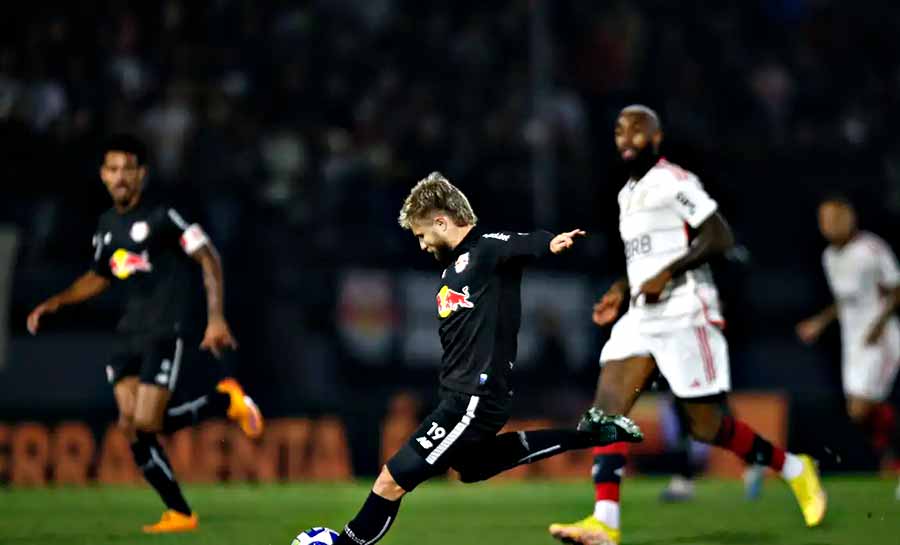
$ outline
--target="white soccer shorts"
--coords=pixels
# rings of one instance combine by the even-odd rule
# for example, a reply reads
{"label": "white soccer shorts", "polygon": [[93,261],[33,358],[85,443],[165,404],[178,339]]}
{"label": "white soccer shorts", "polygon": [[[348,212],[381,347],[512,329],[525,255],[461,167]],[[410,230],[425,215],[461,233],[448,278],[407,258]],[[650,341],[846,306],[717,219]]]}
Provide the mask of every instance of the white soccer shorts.
{"label": "white soccer shorts", "polygon": [[893,320],[885,329],[878,343],[872,346],[865,345],[864,340],[865,332],[861,332],[852,339],[843,342],[842,375],[844,391],[846,395],[873,401],[884,401],[890,394],[900,366],[900,328]]}
{"label": "white soccer shorts", "polygon": [[731,387],[728,348],[727,342],[721,329],[709,324],[697,327],[681,328],[669,332],[649,334],[640,332],[637,319],[630,313],[625,313],[614,326],[610,338],[603,347],[600,358],[601,365],[609,361],[621,360],[635,356],[652,356],[660,372],[667,380],[674,395],[679,398],[694,398],[708,396],[730,391]]}

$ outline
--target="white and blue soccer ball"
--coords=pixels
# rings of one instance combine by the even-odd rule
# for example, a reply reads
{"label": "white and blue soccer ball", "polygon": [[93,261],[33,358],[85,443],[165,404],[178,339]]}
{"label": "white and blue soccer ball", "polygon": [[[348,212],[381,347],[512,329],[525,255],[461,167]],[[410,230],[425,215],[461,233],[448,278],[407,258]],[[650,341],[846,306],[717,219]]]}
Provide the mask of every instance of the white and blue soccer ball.
{"label": "white and blue soccer ball", "polygon": [[301,533],[292,541],[291,545],[332,545],[337,541],[339,534],[332,529],[321,527],[314,527]]}

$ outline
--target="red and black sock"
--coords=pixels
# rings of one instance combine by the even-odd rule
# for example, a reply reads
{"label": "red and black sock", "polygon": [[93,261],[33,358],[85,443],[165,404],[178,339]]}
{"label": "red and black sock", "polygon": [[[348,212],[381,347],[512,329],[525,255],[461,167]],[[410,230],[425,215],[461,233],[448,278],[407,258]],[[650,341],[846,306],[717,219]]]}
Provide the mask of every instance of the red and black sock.
{"label": "red and black sock", "polygon": [[760,436],[745,423],[730,416],[725,416],[722,420],[722,424],[714,441],[715,445],[729,450],[750,464],[767,466],[780,473],[785,463],[786,453],[783,449],[774,445]]}
{"label": "red and black sock", "polygon": [[879,457],[883,455],[893,442],[895,433],[896,417],[893,406],[887,403],[880,403],[871,410],[866,421],[865,428],[868,434],[873,450]]}
{"label": "red and black sock", "polygon": [[626,462],[626,457],[628,450],[628,443],[621,442],[601,447],[593,448],[594,460],[592,471],[595,490],[595,500],[619,502],[621,479]]}

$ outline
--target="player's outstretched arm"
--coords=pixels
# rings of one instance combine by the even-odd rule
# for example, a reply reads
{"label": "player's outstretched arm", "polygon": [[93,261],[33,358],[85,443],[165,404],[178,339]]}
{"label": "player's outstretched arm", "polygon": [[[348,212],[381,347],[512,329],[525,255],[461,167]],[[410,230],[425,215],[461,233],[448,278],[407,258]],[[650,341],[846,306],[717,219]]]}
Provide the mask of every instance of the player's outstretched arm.
{"label": "player's outstretched arm", "polygon": [[573,246],[576,237],[585,236],[586,232],[580,229],[576,229],[571,231],[558,234],[551,240],[549,245],[550,251],[554,254],[559,254],[567,250]]}
{"label": "player's outstretched arm", "polygon": [[507,231],[483,234],[482,238],[489,243],[489,251],[494,252],[498,262],[502,264],[514,260],[524,263],[544,257],[550,252],[557,254],[573,246],[575,237],[585,235],[584,231],[576,230],[555,235],[548,231],[542,230],[522,233]]}
{"label": "player's outstretched arm", "polygon": [[827,307],[815,315],[797,324],[796,329],[796,334],[801,341],[806,344],[812,344],[819,338],[822,333],[837,317],[837,308],[835,303]]}
{"label": "player's outstretched arm", "polygon": [[210,350],[217,358],[221,357],[222,353],[225,348],[237,349],[238,345],[231,332],[224,315],[224,276],[219,255],[215,247],[209,240],[203,246],[194,251],[190,256],[201,265],[208,309],[208,323],[200,348],[204,350]]}
{"label": "player's outstretched arm", "polygon": [[51,314],[57,312],[61,307],[80,303],[101,294],[109,285],[110,281],[94,271],[89,271],[77,279],[65,290],[49,298],[37,306],[29,315],[27,319],[27,329],[32,335],[36,335],[38,331],[41,317],[45,314]]}
{"label": "player's outstretched arm", "polygon": [[686,254],[672,263],[655,276],[646,281],[640,288],[640,292],[652,299],[658,297],[672,277],[705,264],[712,258],[724,253],[734,245],[734,238],[731,228],[720,213],[715,212],[698,227],[697,233]]}

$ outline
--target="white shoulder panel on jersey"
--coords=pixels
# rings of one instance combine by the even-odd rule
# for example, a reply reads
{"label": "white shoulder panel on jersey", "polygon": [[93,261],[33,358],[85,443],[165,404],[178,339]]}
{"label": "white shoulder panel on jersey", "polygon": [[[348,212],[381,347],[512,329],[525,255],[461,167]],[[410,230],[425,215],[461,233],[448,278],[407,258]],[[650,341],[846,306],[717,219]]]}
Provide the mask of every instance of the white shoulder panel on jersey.
{"label": "white shoulder panel on jersey", "polygon": [[823,254],[823,262],[830,287],[837,305],[838,315],[842,333],[842,342],[847,346],[862,346],[871,326],[885,310],[887,299],[883,297],[883,290],[892,288],[900,282],[900,274],[894,253],[888,245],[878,236],[867,232],[861,232],[840,249],[830,245]]}
{"label": "white shoulder panel on jersey", "polygon": [[199,224],[188,224],[174,208],[168,208],[168,215],[171,220],[178,228],[182,230],[182,235],[180,238],[180,243],[185,252],[189,255],[191,255],[208,243],[209,239],[202,228]]}
{"label": "white shoulder panel on jersey", "polygon": [[202,228],[197,224],[192,224],[182,234],[180,241],[182,247],[187,254],[191,255],[208,243],[208,238]]}
{"label": "white shoulder panel on jersey", "polygon": [[898,266],[897,258],[889,244],[876,234],[869,232],[862,232],[858,238],[865,244],[869,253],[873,259],[880,276],[879,281],[880,286],[884,288],[892,288],[900,284],[900,266]]}
{"label": "white shoulder panel on jersey", "polygon": [[718,209],[717,202],[708,195],[697,176],[692,173],[662,159],[648,174],[646,178],[652,195],[652,202],[659,205],[668,207],[693,228],[697,228]]}

